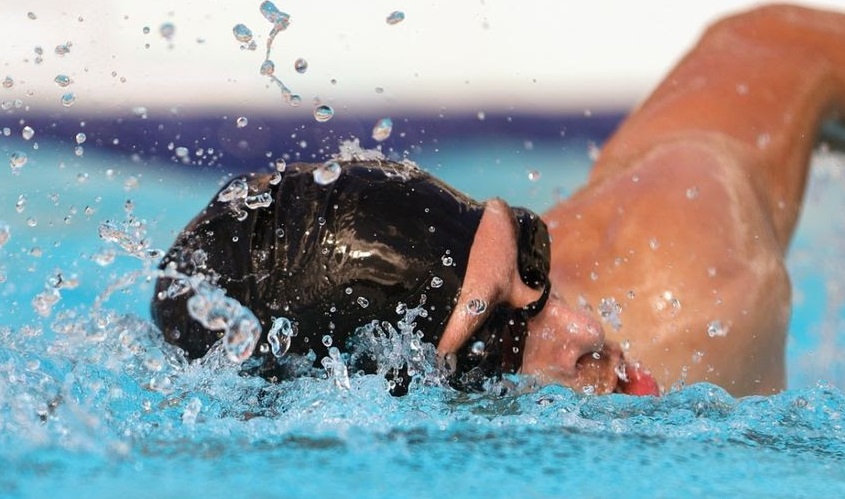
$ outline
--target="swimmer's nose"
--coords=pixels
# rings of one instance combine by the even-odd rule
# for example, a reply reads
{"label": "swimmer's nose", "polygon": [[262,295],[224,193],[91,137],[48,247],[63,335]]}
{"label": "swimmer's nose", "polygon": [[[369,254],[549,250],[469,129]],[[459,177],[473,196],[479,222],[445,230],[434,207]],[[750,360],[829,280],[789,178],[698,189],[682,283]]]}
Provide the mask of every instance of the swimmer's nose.
{"label": "swimmer's nose", "polygon": [[557,298],[551,296],[545,308],[533,319],[529,322],[529,334],[526,340],[525,353],[523,360],[523,371],[529,374],[533,371],[566,376],[575,375],[578,359],[587,354],[600,351],[605,342],[605,334],[601,324],[586,313],[572,308]]}

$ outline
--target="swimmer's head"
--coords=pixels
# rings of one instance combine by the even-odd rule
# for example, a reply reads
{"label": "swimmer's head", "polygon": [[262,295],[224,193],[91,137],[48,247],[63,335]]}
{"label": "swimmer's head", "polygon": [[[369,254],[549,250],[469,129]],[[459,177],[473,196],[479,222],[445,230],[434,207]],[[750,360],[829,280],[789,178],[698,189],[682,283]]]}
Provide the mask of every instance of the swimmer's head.
{"label": "swimmer's head", "polygon": [[[233,201],[220,194],[183,230],[161,264],[172,272],[195,276],[201,274],[254,313],[264,329],[254,356],[261,360],[259,372],[270,377],[280,375],[280,361],[269,352],[267,334],[274,318],[287,317],[297,334],[292,340],[287,353],[305,355],[313,351],[315,366],[328,352],[322,338],[330,334],[333,345],[344,351],[348,337],[359,327],[375,321],[398,322],[397,305],[424,307],[427,316],[415,319],[425,341],[436,344],[461,289],[470,250],[485,205],[475,201],[415,167],[395,162],[341,162],[340,176],[327,183],[315,174],[323,165],[291,164],[280,178],[274,175],[252,175],[232,181],[247,188],[245,195]],[[463,372],[483,367],[484,376],[519,369],[519,344],[525,337],[517,332],[543,305],[539,302],[520,309],[501,307],[474,339],[487,344],[483,358],[473,355],[471,344],[466,345]],[[219,338],[219,332],[206,330],[186,309],[192,292],[168,298],[167,291],[175,279],[164,276],[156,285],[157,296],[152,303],[152,316],[167,340],[183,348],[190,358],[202,357]],[[519,276],[527,286],[548,291],[549,252],[548,231],[538,215],[519,207],[511,210],[518,248]],[[264,206],[245,206],[246,196],[266,195],[272,201]]]}

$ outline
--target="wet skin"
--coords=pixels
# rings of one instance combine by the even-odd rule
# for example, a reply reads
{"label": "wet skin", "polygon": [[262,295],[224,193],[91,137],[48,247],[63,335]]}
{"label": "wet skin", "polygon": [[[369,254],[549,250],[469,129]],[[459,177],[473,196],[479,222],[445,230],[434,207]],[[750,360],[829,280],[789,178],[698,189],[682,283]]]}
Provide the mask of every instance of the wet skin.
{"label": "wet skin", "polygon": [[[787,6],[769,6],[718,21],[603,147],[587,185],[543,215],[552,241],[548,301],[521,334],[521,358],[510,364],[543,383],[559,383],[581,391],[657,393],[644,371],[649,370],[664,391],[679,383],[715,382],[736,395],[772,393],[785,387],[784,347],[790,312],[791,287],[783,261],[801,206],[810,155],[821,122],[845,110],[845,15]],[[487,200],[468,252],[466,268],[454,299],[438,310],[452,310],[434,336],[440,361],[448,372],[496,307],[518,310],[542,296],[542,290],[524,283],[519,270],[519,250],[511,211],[503,200]],[[618,324],[600,322],[597,310],[603,300],[620,308]],[[470,313],[472,299],[488,303],[486,313]],[[490,345],[498,345],[504,336],[488,335]],[[200,355],[215,337],[197,347]]]}
{"label": "wet skin", "polygon": [[[625,354],[646,366],[665,390],[678,383],[715,382],[735,395],[768,394],[785,388],[784,348],[791,307],[791,285],[783,262],[801,207],[810,156],[822,122],[845,112],[845,15],[789,6],[768,6],[721,20],[710,27],[700,41],[606,143],[585,187],[544,214],[552,241],[551,280],[568,314],[586,314],[576,321],[596,320],[596,310],[602,298],[613,298],[621,307],[619,330],[604,325],[605,338],[629,346]],[[523,371],[571,385],[572,361],[589,341],[588,337],[567,356],[526,348]]]}

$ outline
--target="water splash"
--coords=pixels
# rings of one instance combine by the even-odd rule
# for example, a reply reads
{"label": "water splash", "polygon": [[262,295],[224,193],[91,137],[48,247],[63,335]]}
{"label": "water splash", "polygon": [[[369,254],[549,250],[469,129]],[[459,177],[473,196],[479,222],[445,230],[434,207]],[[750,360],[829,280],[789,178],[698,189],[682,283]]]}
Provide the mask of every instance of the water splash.
{"label": "water splash", "polygon": [[[376,149],[365,149],[361,146],[358,138],[341,141],[338,148],[338,152],[331,157],[338,161],[381,161],[385,159],[384,153]],[[412,162],[402,162],[410,167]]]}
{"label": "water splash", "polygon": [[197,279],[192,287],[195,293],[187,301],[188,313],[204,327],[212,331],[222,331],[222,347],[231,362],[239,364],[245,361],[252,355],[262,331],[259,321],[250,310],[243,306],[235,299],[225,295],[225,291],[203,280]]}
{"label": "water splash", "polygon": [[329,348],[329,355],[320,361],[326,371],[328,378],[332,380],[337,387],[347,390],[351,389],[351,386],[348,369],[341,355],[340,350],[333,346]]}

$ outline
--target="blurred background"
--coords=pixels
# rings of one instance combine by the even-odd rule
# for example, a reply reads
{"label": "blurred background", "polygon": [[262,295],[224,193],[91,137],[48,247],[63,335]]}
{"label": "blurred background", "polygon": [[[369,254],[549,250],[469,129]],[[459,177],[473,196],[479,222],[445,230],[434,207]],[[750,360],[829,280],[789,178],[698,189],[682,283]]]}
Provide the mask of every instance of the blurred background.
{"label": "blurred background", "polygon": [[[0,118],[11,123],[23,117],[62,139],[72,135],[83,117],[89,133],[103,146],[160,155],[164,145],[211,148],[228,152],[229,167],[255,170],[257,159],[268,154],[319,159],[341,137],[369,138],[375,120],[391,117],[396,134],[384,145],[402,155],[430,141],[431,136],[475,135],[516,128],[550,136],[582,132],[600,140],[612,131],[622,116],[642,99],[715,18],[753,6],[757,2],[734,0],[699,2],[602,0],[578,3],[540,0],[527,3],[499,0],[410,2],[382,0],[362,2],[290,0],[276,3],[276,9],[289,15],[289,28],[276,34],[268,51],[273,25],[262,12],[260,0],[173,1],[169,0],[91,2],[79,0],[43,0],[5,3],[0,21],[0,36],[3,42],[0,97],[5,112]],[[322,124],[313,118],[316,107],[328,104],[334,116]],[[294,107],[283,97],[280,82],[300,101]],[[273,62],[274,77],[260,73],[265,58]],[[843,1],[810,2],[806,5],[838,7]],[[525,115],[533,119],[512,124]]]}
{"label": "blurred background", "polygon": [[[745,0],[717,0],[702,2],[600,0],[587,2],[481,0],[457,2],[376,0],[364,2],[291,0],[276,2],[278,9],[290,15],[289,28],[278,35],[269,54],[279,78],[304,101],[298,110],[280,104],[278,88],[259,73],[272,24],[260,13],[260,0],[171,1],[165,0],[91,2],[80,0],[40,0],[5,3],[0,21],[3,69],[14,79],[14,87],[3,90],[2,99],[25,98],[27,105],[40,112],[55,112],[62,92],[72,89],[78,98],[70,112],[127,113],[139,105],[154,112],[218,109],[270,113],[288,117],[308,115],[315,101],[331,104],[339,114],[410,109],[427,113],[526,112],[555,113],[585,110],[628,109],[651,89],[713,19],[759,3]],[[256,49],[235,39],[233,28],[241,23],[251,31]],[[841,0],[798,3],[833,8],[845,7]],[[53,82],[58,73],[73,80],[65,90]],[[307,60],[307,70],[300,74],[294,68],[296,59]],[[392,12],[402,12],[404,19],[391,25],[387,20]],[[68,53],[58,54],[55,48],[64,45]]]}

